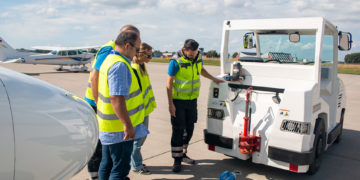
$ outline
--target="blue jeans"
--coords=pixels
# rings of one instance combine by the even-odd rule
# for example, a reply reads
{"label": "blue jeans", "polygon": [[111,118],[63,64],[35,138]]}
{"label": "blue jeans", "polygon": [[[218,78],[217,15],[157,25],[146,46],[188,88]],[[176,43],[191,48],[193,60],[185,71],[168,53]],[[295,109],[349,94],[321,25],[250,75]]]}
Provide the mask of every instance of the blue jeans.
{"label": "blue jeans", "polygon": [[[147,136],[145,136],[145,137],[137,139],[134,140],[134,143],[131,156],[131,170],[139,170],[143,168],[143,159],[141,153],[141,147],[144,143]],[[143,123],[148,129],[149,120],[149,116],[146,116],[144,119]]]}
{"label": "blue jeans", "polygon": [[133,141],[126,141],[120,143],[109,145],[102,145],[102,159],[100,165],[98,175],[99,173],[99,179],[102,180],[124,180],[129,173],[130,169],[130,158],[133,147]]}

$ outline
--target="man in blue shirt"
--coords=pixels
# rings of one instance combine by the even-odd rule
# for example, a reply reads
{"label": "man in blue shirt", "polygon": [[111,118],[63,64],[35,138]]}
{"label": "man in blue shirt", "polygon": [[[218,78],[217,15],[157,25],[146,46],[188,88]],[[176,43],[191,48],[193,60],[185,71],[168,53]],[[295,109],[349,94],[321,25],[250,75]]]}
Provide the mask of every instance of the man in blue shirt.
{"label": "man in blue shirt", "polygon": [[[147,128],[141,123],[134,127],[131,123],[129,115],[127,111],[125,99],[129,94],[132,78],[130,70],[124,62],[118,62],[111,66],[108,73],[106,68],[100,68],[101,73],[104,72],[108,74],[108,82],[110,101],[118,119],[120,120],[124,127],[124,131],[118,132],[107,132],[99,131],[99,138],[102,144],[102,158],[99,170],[99,179],[125,179],[130,170],[130,158],[133,146],[133,139],[141,138],[145,136],[149,133]],[[128,64],[131,64],[131,60],[135,54],[140,45],[140,37],[134,31],[126,30],[119,34],[115,42],[115,49],[110,52],[110,54],[121,57],[126,60]]]}
{"label": "man in blue shirt", "polygon": [[[98,53],[97,53],[94,67],[91,73],[91,87],[92,93],[94,97],[95,101],[85,98],[86,101],[91,105],[96,107],[96,103],[98,95],[98,85],[99,71],[102,64],[105,59],[113,49],[111,46],[106,46],[102,48],[101,48]],[[135,26],[131,25],[124,25],[120,30],[120,32],[122,32],[126,30],[132,30],[138,33],[139,37],[140,35],[140,31]]]}
{"label": "man in blue shirt", "polygon": [[[84,99],[90,104],[95,111],[96,113],[96,107],[97,107],[96,103],[98,95],[98,87],[99,71],[101,66],[106,58],[110,53],[113,49],[113,48],[108,42],[106,45],[102,46],[102,47],[98,52],[96,55],[96,60],[95,58],[93,69],[90,76],[91,84],[91,91],[94,98],[94,100],[88,98],[86,94]],[[88,164],[88,171],[92,179],[98,179],[98,171],[102,156],[100,155],[102,154],[101,149],[102,149],[100,140],[99,139],[97,146],[93,155],[89,161]],[[140,36],[140,32],[135,26],[131,25],[125,25],[120,29],[120,33],[121,32],[128,30],[132,30],[138,33],[139,37]],[[113,42],[113,46],[115,46],[115,42]]]}

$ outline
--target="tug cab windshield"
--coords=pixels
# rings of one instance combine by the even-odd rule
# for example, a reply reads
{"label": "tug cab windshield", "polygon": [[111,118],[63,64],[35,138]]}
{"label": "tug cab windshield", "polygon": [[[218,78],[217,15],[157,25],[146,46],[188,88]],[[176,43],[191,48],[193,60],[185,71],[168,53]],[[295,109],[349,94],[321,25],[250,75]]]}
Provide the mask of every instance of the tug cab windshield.
{"label": "tug cab windshield", "polygon": [[[258,52],[256,57],[251,58],[247,57],[239,58],[238,61],[256,62],[267,63],[292,64],[313,65],[315,60],[315,50],[316,38],[315,33],[300,33],[296,32],[297,38],[296,40],[292,39],[291,35],[295,35],[289,32],[281,33],[274,31],[271,32],[259,32],[255,34],[253,42],[254,42],[253,48],[256,48]],[[334,39],[332,35],[324,35],[323,39],[321,59],[322,63],[333,63],[333,41]],[[248,42],[243,43],[249,47]],[[251,48],[243,47],[249,49]]]}

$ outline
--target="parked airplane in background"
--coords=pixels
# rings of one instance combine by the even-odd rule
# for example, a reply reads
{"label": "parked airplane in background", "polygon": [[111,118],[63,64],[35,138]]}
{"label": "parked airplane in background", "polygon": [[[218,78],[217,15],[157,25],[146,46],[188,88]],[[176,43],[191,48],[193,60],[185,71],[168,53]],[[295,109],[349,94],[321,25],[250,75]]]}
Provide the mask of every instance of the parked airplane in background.
{"label": "parked airplane in background", "polygon": [[70,71],[76,71],[74,72],[82,71],[86,71],[89,69],[85,65],[91,62],[95,54],[88,52],[91,49],[95,49],[100,47],[98,46],[71,47],[59,47],[37,46],[32,48],[42,50],[48,50],[52,52],[45,54],[25,52],[21,52],[14,49],[7,43],[6,43],[4,39],[0,37],[0,61],[4,63],[15,63],[38,64],[59,65],[55,69],[59,71],[63,70],[63,66],[70,66]]}

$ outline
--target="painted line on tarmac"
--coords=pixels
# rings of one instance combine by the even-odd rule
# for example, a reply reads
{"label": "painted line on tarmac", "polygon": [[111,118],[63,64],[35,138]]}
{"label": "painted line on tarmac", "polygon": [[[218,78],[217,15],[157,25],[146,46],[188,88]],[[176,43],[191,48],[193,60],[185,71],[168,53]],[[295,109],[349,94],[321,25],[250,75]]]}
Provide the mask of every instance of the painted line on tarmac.
{"label": "painted line on tarmac", "polygon": [[[171,151],[172,150],[169,150],[165,151],[161,153],[157,154],[147,158],[144,158],[143,161],[158,157],[159,156],[166,154],[166,153],[170,153]],[[205,140],[203,139],[199,139],[201,140],[198,140],[189,144],[189,146],[196,143],[203,141]]]}
{"label": "painted line on tarmac", "polygon": [[[337,157],[339,158],[353,161],[360,162],[360,159],[355,159],[351,157],[348,157],[343,155],[332,153],[328,153],[328,152],[323,155],[328,156]],[[144,161],[147,160],[158,157],[159,156],[163,155],[167,153],[170,153],[171,151],[170,149],[166,151],[160,153],[147,158],[144,158]],[[196,143],[203,141],[204,141],[204,139],[200,139],[196,141],[189,144],[189,146]]]}

